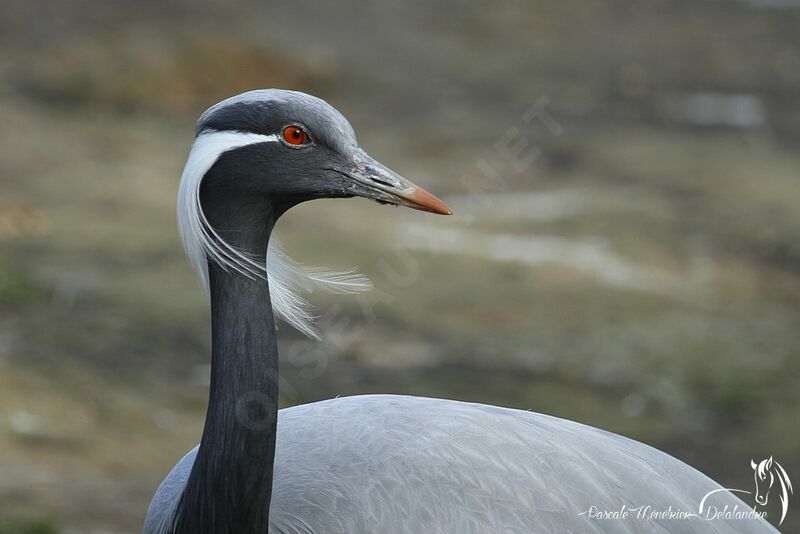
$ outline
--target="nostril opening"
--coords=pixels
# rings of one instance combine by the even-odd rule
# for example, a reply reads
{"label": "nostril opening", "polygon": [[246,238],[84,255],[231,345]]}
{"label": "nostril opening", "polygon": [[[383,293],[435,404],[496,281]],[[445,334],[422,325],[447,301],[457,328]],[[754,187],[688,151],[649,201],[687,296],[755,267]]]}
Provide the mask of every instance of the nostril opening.
{"label": "nostril opening", "polygon": [[388,187],[395,187],[395,184],[392,183],[386,180],[370,176],[370,180]]}

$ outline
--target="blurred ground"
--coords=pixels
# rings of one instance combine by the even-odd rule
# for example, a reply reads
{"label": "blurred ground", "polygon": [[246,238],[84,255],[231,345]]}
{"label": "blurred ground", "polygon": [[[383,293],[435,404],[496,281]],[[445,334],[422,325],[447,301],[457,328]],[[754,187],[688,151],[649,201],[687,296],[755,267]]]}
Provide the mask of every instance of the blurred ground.
{"label": "blurred ground", "polygon": [[[182,255],[174,220],[174,197],[197,115],[210,104],[245,89],[276,86],[304,90],[324,97],[349,117],[368,152],[452,202],[456,217],[439,218],[354,200],[311,203],[293,210],[279,225],[280,238],[299,261],[342,268],[358,265],[378,286],[369,298],[312,296],[323,316],[324,341],[317,346],[281,328],[285,405],[364,392],[396,392],[488,402],[549,413],[621,433],[669,451],[730,487],[750,488],[749,460],[774,455],[792,475],[800,473],[797,416],[800,364],[800,33],[800,9],[793,2],[721,1],[568,2],[436,3],[187,2],[6,1],[0,20],[0,382],[0,533],[138,533],[152,490],[177,459],[199,439],[206,400],[209,344],[206,301]],[[796,501],[784,525],[787,532],[800,525]]]}

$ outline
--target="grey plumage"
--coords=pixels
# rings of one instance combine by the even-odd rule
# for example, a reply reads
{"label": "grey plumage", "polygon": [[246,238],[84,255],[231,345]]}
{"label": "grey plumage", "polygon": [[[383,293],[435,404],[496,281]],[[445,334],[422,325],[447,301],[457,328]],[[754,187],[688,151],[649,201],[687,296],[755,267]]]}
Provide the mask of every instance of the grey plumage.
{"label": "grey plumage", "polygon": [[[387,395],[344,397],[279,411],[277,447],[269,532],[275,534],[458,533],[543,533],[777,533],[766,521],[739,519],[636,519],[634,511],[628,520],[594,519],[579,514],[592,506],[613,511],[650,505],[654,511],[669,509],[696,513],[702,496],[720,486],[695,469],[651,447],[617,435],[569,421],[535,413],[447,400]],[[149,511],[145,533],[158,534],[184,484],[194,458],[194,450],[180,461],[160,486]],[[716,506],[748,510],[749,506],[727,491],[715,495]]]}

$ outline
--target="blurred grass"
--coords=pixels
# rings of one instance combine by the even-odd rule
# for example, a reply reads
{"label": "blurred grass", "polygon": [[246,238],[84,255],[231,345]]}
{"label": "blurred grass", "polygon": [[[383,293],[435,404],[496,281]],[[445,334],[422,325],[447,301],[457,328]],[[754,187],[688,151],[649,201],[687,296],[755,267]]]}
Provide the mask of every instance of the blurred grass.
{"label": "blurred grass", "polygon": [[[749,458],[773,455],[792,473],[800,467],[798,430],[786,422],[800,402],[800,188],[799,11],[754,9],[732,2],[645,2],[503,3],[503,8],[464,3],[292,3],[144,2],[126,6],[71,0],[56,7],[14,1],[0,22],[0,114],[4,122],[0,216],[0,532],[137,532],[157,482],[201,434],[209,347],[205,298],[182,256],[174,220],[174,196],[197,116],[209,103],[253,87],[286,86],[320,94],[351,118],[364,148],[393,168],[461,205],[452,219],[436,218],[353,200],[308,203],[287,214],[277,229],[290,252],[304,263],[361,268],[376,283],[376,291],[363,299],[311,295],[320,308],[325,337],[317,353],[286,326],[280,329],[284,405],[370,391],[450,397],[537,410],[622,433],[676,454],[729,487],[749,487]],[[764,117],[749,126],[695,125],[673,110],[696,93],[753,95],[762,105]],[[519,172],[492,145],[512,125],[541,153],[532,166]],[[583,260],[559,256],[546,237],[566,247],[585,246],[598,266],[623,265],[642,283],[614,284]],[[487,160],[503,181],[476,199],[464,185],[464,177],[479,175],[478,160]],[[555,137],[542,123],[521,124],[521,115],[543,96],[564,133]],[[523,240],[500,259],[488,255],[500,235]],[[557,259],[533,263],[518,256],[535,248]],[[502,192],[525,201],[517,212],[503,205]],[[787,532],[799,525],[790,509]]]}
{"label": "blurred grass", "polygon": [[0,520],[0,534],[58,534],[59,529],[47,520],[32,520],[10,521]]}
{"label": "blurred grass", "polygon": [[21,273],[12,271],[7,265],[0,263],[0,300],[6,303],[14,305],[23,305],[27,303],[34,303],[43,299],[46,295],[46,291],[32,281],[25,278]]}

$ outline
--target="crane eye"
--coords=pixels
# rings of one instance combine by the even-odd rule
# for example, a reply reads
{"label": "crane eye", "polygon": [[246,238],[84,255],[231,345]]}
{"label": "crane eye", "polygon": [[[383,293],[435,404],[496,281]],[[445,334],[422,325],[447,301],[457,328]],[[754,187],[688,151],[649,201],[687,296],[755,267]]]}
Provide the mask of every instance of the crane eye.
{"label": "crane eye", "polygon": [[295,125],[289,125],[283,128],[282,133],[283,140],[288,144],[292,146],[297,147],[308,144],[310,141],[308,134],[300,127]]}

